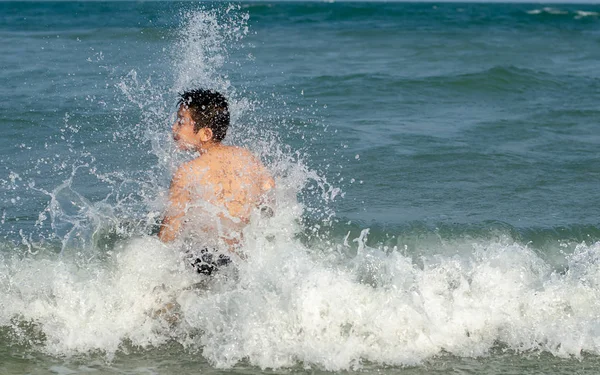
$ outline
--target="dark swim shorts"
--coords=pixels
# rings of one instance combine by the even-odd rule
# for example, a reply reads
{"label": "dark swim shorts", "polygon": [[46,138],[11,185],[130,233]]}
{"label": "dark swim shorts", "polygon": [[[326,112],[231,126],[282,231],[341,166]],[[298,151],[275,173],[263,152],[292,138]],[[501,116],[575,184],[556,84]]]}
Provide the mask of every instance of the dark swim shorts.
{"label": "dark swim shorts", "polygon": [[231,263],[231,258],[223,254],[216,254],[208,249],[209,248],[205,248],[201,250],[200,249],[200,253],[190,257],[191,264],[195,269],[200,274],[210,275],[221,267],[226,266]]}

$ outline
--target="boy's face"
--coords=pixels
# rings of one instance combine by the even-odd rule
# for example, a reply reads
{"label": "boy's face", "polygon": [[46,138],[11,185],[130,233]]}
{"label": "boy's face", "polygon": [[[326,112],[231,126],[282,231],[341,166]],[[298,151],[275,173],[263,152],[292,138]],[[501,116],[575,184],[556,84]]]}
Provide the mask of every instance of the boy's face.
{"label": "boy's face", "polygon": [[195,123],[191,117],[189,110],[182,105],[181,105],[177,113],[177,117],[172,127],[173,138],[180,149],[192,149],[198,142],[197,136],[198,134],[194,132],[194,125]]}
{"label": "boy's face", "polygon": [[178,111],[177,116],[172,128],[173,138],[180,149],[187,150],[191,150],[196,149],[201,151],[204,145],[212,141],[213,137],[212,130],[206,127],[198,129],[197,133],[194,129],[195,123],[191,116],[189,109],[182,105],[181,105]]}

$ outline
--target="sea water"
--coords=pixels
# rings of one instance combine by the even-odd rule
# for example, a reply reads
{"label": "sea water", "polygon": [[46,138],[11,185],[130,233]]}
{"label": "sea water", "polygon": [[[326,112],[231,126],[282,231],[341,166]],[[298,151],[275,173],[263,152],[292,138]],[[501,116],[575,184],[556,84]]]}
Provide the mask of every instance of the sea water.
{"label": "sea water", "polygon": [[[596,5],[264,2],[230,3],[122,2],[0,2],[0,132],[0,372],[8,374],[125,373],[129,374],[254,373],[374,372],[381,373],[596,373],[600,367],[600,110],[600,8]],[[229,98],[233,119],[226,143],[247,147],[261,158],[275,176],[277,205],[273,218],[255,218],[244,231],[243,260],[209,278],[191,272],[177,246],[162,244],[155,236],[164,209],[169,180],[177,165],[195,156],[177,152],[170,135],[178,93],[197,86],[219,90]]]}

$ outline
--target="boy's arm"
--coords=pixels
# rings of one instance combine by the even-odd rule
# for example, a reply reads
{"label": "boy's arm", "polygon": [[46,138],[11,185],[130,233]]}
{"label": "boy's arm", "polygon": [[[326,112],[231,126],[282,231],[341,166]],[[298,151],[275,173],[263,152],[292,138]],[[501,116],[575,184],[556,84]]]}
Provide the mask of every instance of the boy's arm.
{"label": "boy's arm", "polygon": [[169,193],[169,200],[167,209],[158,234],[159,239],[164,242],[169,242],[174,240],[180,232],[187,205],[189,201],[189,191],[186,186],[185,180],[181,172],[181,167],[175,174],[171,182]]}

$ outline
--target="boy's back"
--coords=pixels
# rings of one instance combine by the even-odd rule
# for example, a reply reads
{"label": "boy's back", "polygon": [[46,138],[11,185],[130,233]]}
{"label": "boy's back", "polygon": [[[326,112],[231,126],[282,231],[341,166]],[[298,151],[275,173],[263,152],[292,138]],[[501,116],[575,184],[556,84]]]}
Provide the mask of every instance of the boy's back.
{"label": "boy's back", "polygon": [[231,248],[239,242],[241,231],[249,221],[252,211],[264,204],[270,205],[267,193],[274,188],[274,180],[258,158],[246,149],[222,144],[229,124],[229,114],[226,99],[218,93],[204,90],[196,90],[182,94],[177,119],[173,125],[173,137],[179,148],[199,152],[200,156],[178,168],[173,178],[169,192],[169,203],[158,237],[164,241],[170,241],[182,234],[191,234],[201,232],[215,236],[229,244]]}
{"label": "boy's back", "polygon": [[218,209],[222,208],[218,214],[222,222],[228,226],[235,224],[238,228],[248,223],[252,210],[266,202],[265,194],[274,186],[273,180],[261,162],[247,150],[239,147],[221,145],[216,149],[211,149],[199,157],[185,164],[177,170],[176,176],[181,179],[181,188],[188,192],[188,211],[194,207],[193,202],[205,202]]}

